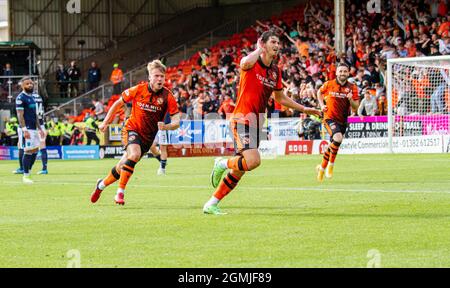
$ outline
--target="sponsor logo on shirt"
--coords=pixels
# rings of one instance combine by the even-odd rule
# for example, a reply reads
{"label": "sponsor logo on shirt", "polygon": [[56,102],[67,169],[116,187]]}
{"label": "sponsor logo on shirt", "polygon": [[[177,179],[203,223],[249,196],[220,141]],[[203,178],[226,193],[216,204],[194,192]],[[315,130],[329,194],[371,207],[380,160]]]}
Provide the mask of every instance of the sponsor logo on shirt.
{"label": "sponsor logo on shirt", "polygon": [[344,93],[340,92],[330,92],[330,94],[332,97],[341,98],[347,98],[347,95],[351,92],[350,88],[345,88],[344,91]]}
{"label": "sponsor logo on shirt", "polygon": [[273,89],[276,87],[276,81],[274,80],[268,79],[265,77],[257,73],[256,76],[257,79],[265,86],[269,87]]}
{"label": "sponsor logo on shirt", "polygon": [[162,111],[162,108],[158,106],[147,103],[137,102],[138,107],[142,110],[143,110],[151,112],[155,112]]}

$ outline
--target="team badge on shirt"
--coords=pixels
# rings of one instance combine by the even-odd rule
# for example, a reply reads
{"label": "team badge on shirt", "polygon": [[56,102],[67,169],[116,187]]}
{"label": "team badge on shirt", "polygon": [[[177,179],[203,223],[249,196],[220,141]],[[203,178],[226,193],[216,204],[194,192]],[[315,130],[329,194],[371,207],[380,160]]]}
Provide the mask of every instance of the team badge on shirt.
{"label": "team badge on shirt", "polygon": [[273,72],[272,73],[272,78],[275,80],[277,80],[278,75],[277,74],[275,71]]}

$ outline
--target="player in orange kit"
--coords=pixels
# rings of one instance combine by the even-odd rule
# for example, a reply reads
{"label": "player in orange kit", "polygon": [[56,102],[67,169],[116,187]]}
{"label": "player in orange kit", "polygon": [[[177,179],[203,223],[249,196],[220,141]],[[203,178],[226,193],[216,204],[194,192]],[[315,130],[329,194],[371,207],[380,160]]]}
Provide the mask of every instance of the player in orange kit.
{"label": "player in orange kit", "polygon": [[[275,100],[282,105],[312,115],[321,116],[321,111],[305,107],[297,103],[283,93],[282,76],[281,71],[274,61],[280,49],[280,41],[278,35],[271,31],[265,31],[257,42],[257,49],[241,60],[240,66],[241,70],[238,97],[235,109],[230,119],[230,127],[232,131],[236,153],[235,157],[228,159],[217,158],[211,176],[212,186],[217,189],[209,201],[203,207],[203,213],[218,215],[223,214],[218,207],[218,203],[235,188],[245,173],[253,170],[260,165],[261,159],[258,149],[261,138],[264,119],[269,98],[274,92]],[[222,180],[222,176],[227,169],[231,170]]]}
{"label": "player in orange kit", "polygon": [[339,148],[343,140],[347,126],[347,119],[350,113],[350,108],[356,110],[359,106],[359,98],[357,86],[347,81],[349,76],[349,67],[345,64],[342,63],[337,66],[336,79],[327,82],[318,90],[318,99],[321,109],[324,114],[323,124],[331,138],[331,143],[327,150],[324,154],[322,164],[317,166],[317,177],[318,181],[323,181],[324,175],[328,178],[332,178],[333,174],[334,164]]}
{"label": "player in orange kit", "polygon": [[[124,195],[126,186],[134,171],[135,166],[144,154],[149,151],[155,137],[159,130],[176,130],[180,125],[180,116],[177,103],[172,93],[168,88],[164,87],[166,68],[158,59],[148,64],[149,82],[137,85],[123,92],[121,98],[114,103],[103,122],[99,125],[99,129],[103,132],[105,132],[109,123],[117,112],[125,103],[132,102],[132,110],[130,118],[127,120],[122,131],[122,141],[124,145],[125,152],[122,158],[117,165],[113,167],[111,171],[106,178],[98,180],[94,191],[91,196],[91,203],[97,202],[103,190],[114,182],[119,181],[119,186],[115,199],[116,204],[124,205]],[[164,118],[167,112],[171,117],[171,124],[164,124]]]}

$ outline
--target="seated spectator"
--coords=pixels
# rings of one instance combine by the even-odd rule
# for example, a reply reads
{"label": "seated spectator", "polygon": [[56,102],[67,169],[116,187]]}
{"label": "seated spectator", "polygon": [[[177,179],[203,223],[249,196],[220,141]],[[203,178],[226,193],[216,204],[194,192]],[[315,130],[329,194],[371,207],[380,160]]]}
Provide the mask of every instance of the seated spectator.
{"label": "seated spectator", "polygon": [[377,99],[372,94],[369,90],[365,90],[364,97],[360,104],[359,108],[358,109],[358,115],[361,116],[374,116],[377,114],[377,110],[378,106],[377,103]]}

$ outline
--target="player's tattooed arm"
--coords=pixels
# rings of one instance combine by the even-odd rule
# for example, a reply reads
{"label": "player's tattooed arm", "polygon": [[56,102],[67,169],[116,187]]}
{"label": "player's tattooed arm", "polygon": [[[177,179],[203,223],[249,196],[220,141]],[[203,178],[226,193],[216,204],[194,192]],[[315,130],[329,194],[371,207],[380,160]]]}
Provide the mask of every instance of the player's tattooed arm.
{"label": "player's tattooed arm", "polygon": [[263,53],[264,49],[264,44],[261,38],[259,40],[258,38],[257,49],[252,52],[241,60],[240,64],[240,68],[243,70],[248,70],[252,68],[258,60],[259,56]]}
{"label": "player's tattooed arm", "polygon": [[18,117],[19,124],[22,129],[27,127],[25,125],[24,113],[24,110],[21,110],[17,109],[17,119]]}
{"label": "player's tattooed arm", "polygon": [[17,116],[19,123],[20,126],[24,134],[24,137],[27,139],[31,138],[30,137],[30,135],[26,127],[26,125],[24,115],[24,110],[20,109],[17,109]]}
{"label": "player's tattooed arm", "polygon": [[122,108],[125,102],[124,101],[122,97],[116,101],[111,107],[108,112],[105,118],[101,124],[98,127],[101,132],[105,132],[108,125],[114,117],[118,111]]}

